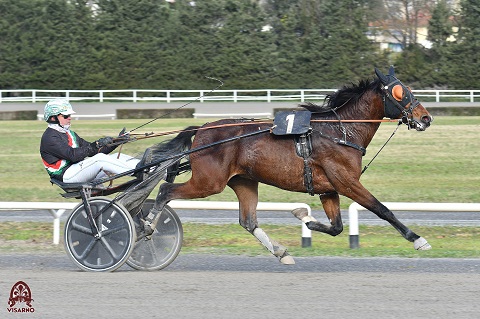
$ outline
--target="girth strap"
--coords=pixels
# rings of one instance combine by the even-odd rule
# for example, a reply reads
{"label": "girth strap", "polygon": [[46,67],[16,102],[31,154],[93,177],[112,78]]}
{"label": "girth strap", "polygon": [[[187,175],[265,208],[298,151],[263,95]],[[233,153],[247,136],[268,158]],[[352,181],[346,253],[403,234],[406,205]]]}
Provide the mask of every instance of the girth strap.
{"label": "girth strap", "polygon": [[294,136],[295,147],[297,155],[303,158],[304,166],[304,185],[307,191],[311,196],[315,195],[313,187],[313,174],[311,169],[308,164],[307,158],[312,154],[312,148],[311,133],[310,132]]}

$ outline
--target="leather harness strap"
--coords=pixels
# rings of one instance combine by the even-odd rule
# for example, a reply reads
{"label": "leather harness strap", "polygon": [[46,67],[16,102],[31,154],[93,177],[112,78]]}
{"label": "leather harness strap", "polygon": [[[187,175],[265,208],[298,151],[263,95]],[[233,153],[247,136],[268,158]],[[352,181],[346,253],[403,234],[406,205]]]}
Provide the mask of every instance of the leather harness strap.
{"label": "leather harness strap", "polygon": [[303,158],[304,168],[304,185],[307,191],[311,196],[315,195],[314,191],[313,182],[313,175],[311,167],[308,164],[308,158],[312,153],[312,149],[311,132],[307,132],[300,135],[295,135],[294,137],[295,147],[297,155]]}

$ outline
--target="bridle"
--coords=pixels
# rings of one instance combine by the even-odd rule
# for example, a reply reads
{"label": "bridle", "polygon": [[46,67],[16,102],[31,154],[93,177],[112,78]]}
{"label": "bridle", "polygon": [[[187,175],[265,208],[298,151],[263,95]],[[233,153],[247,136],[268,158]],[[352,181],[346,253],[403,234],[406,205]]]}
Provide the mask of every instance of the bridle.
{"label": "bridle", "polygon": [[395,76],[390,75],[387,77],[393,80],[386,84],[382,81],[383,100],[385,116],[389,118],[394,119],[401,117],[402,123],[407,124],[408,128],[415,128],[417,124],[413,118],[413,111],[420,103],[414,96],[410,89],[401,83]]}

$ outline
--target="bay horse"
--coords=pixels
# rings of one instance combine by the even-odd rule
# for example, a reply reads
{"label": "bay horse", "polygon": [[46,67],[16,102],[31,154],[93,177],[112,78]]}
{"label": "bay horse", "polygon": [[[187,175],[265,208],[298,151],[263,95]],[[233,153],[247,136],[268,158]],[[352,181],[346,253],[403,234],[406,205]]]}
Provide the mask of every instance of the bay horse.
{"label": "bay horse", "polygon": [[[356,85],[345,86],[327,97],[323,105],[303,102],[300,106],[311,112],[310,129],[310,153],[303,157],[296,153],[293,135],[276,135],[271,133],[272,123],[240,119],[223,119],[197,127],[190,127],[155,150],[162,156],[184,150],[200,149],[189,154],[191,177],[186,183],[162,183],[154,205],[144,222],[145,229],[152,231],[164,206],[171,200],[203,198],[223,191],[227,185],[235,192],[239,202],[239,224],[257,238],[261,244],[284,264],[294,264],[293,258],[288,254],[287,249],[269,237],[258,225],[256,210],[258,199],[258,184],[263,183],[289,191],[318,194],[330,225],[319,222],[302,208],[291,212],[310,229],[336,236],[343,231],[339,195],[346,196],[374,213],[380,218],[389,222],[407,240],[414,243],[414,249],[425,250],[432,248],[428,242],[399,221],[394,214],[370,193],[359,181],[362,171],[362,156],[384,118],[400,119],[410,127],[423,132],[434,119],[414,96],[412,92],[395,77],[394,70],[391,66],[387,76],[375,68],[376,77],[373,81],[363,80]],[[226,139],[232,140],[225,143],[217,143]],[[310,178],[310,189],[305,185]],[[237,139],[230,138],[244,136]]]}

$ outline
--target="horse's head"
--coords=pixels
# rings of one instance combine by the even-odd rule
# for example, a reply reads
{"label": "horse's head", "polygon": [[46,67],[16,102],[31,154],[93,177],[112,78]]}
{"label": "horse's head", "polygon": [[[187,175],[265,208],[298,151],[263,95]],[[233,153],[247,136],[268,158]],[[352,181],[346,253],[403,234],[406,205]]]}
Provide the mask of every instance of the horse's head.
{"label": "horse's head", "polygon": [[423,131],[430,125],[434,118],[430,114],[413,95],[412,91],[398,80],[395,75],[393,66],[390,65],[389,74],[385,75],[376,68],[375,67],[375,72],[382,85],[382,90],[384,94],[384,104],[385,116],[394,119],[400,119],[411,128],[414,128],[418,131]]}

